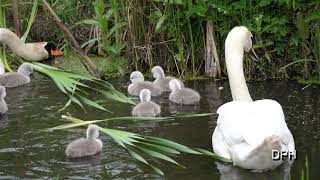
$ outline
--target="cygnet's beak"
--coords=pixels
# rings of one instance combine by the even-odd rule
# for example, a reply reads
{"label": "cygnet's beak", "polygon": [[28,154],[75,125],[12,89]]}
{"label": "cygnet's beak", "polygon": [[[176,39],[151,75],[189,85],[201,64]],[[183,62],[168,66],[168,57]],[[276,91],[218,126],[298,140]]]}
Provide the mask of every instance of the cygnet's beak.
{"label": "cygnet's beak", "polygon": [[126,84],[128,85],[126,86],[128,86],[132,83],[130,79]]}
{"label": "cygnet's beak", "polygon": [[256,53],[253,47],[252,47],[250,52],[249,53],[250,59],[256,62],[259,62],[259,58]]}

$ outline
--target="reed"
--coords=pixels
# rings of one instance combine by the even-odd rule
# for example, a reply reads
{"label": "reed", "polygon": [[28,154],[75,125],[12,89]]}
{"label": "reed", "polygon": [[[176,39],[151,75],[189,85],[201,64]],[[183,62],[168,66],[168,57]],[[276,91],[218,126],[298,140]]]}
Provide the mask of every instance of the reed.
{"label": "reed", "polygon": [[[208,20],[212,22],[215,28],[213,32],[215,39],[218,58],[223,62],[224,58],[224,41],[230,29],[236,25],[245,25],[254,33],[256,42],[255,46],[262,62],[256,65],[245,62],[245,74],[249,79],[282,78],[301,78],[306,79],[318,76],[318,65],[309,62],[297,63],[279,73],[279,68],[302,59],[308,59],[317,60],[318,49],[316,43],[316,28],[319,24],[320,16],[319,12],[320,2],[315,0],[305,1],[288,1],[268,0],[259,2],[244,0],[237,1],[203,0],[194,1],[188,0],[184,1],[178,0],[136,0],[132,1],[120,0],[97,0],[93,3],[82,0],[72,0],[67,2],[53,1],[52,5],[64,22],[71,25],[76,32],[78,38],[83,40],[82,47],[88,47],[90,53],[97,54],[96,50],[100,49],[104,52],[102,56],[107,57],[105,61],[116,61],[120,58],[128,61],[127,65],[133,70],[138,69],[148,73],[153,65],[162,65],[168,73],[183,77],[189,77],[193,78],[204,75],[205,66],[204,62],[205,54],[205,27]],[[31,3],[26,7],[20,7],[22,22],[30,22],[29,18]],[[97,26],[101,35],[77,30],[89,27]],[[222,76],[226,76],[225,64],[221,63]],[[10,3],[3,1],[2,7],[11,8]],[[59,33],[54,37],[62,37]],[[125,69],[128,67],[119,67],[119,69]]]}
{"label": "reed", "polygon": [[[109,136],[119,145],[126,150],[136,160],[141,162],[148,166],[160,175],[164,175],[163,171],[151,163],[146,158],[159,159],[171,163],[180,167],[186,168],[173,159],[173,157],[183,154],[190,154],[204,156],[213,159],[225,162],[226,163],[230,163],[230,161],[221,157],[220,157],[213,153],[204,149],[198,148],[191,148],[173,141],[162,138],[150,136],[141,135],[121,130],[99,127],[99,130],[103,133]],[[63,115],[62,118],[66,120],[70,121],[70,123],[47,129],[45,130],[48,131],[61,130],[70,128],[74,128],[88,125],[93,123],[100,124],[107,121],[158,121],[171,119],[173,118],[159,117],[116,117],[99,120],[95,120],[87,121],[72,117]],[[212,115],[212,113],[208,113],[206,114],[199,114],[180,117],[185,119],[195,117]]]}

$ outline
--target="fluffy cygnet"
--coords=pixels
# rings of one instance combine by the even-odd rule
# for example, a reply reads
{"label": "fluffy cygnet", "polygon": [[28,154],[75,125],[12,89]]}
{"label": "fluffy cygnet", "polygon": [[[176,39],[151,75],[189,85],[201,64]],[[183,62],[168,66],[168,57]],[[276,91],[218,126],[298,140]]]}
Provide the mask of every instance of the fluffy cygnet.
{"label": "fluffy cygnet", "polygon": [[87,129],[86,134],[87,137],[85,138],[81,138],[74,141],[69,144],[68,145],[65,151],[67,157],[72,158],[78,158],[87,156],[91,156],[96,154],[102,150],[103,144],[101,140],[97,138],[99,137],[99,129],[97,125],[91,124],[90,124]]}
{"label": "fluffy cygnet", "polygon": [[155,116],[160,114],[161,110],[160,106],[157,104],[151,101],[151,94],[150,90],[147,89],[143,89],[140,93],[140,100],[141,102],[133,108],[132,113],[132,115],[137,116]]}
{"label": "fluffy cygnet", "polygon": [[162,88],[162,90],[166,92],[170,92],[169,82],[173,79],[177,79],[179,82],[181,87],[184,88],[184,83],[180,80],[177,78],[169,76],[165,76],[164,70],[163,70],[161,66],[154,66],[151,71],[155,80],[152,82]]}
{"label": "fluffy cygnet", "polygon": [[169,100],[175,103],[180,104],[189,105],[198,104],[200,100],[200,96],[199,93],[192,89],[188,88],[181,88],[180,84],[178,80],[177,80],[174,79],[169,82],[169,86],[171,90],[171,92],[169,96]]}
{"label": "fluffy cygnet", "polygon": [[149,89],[151,93],[151,96],[160,96],[162,93],[163,92],[161,88],[158,86],[149,81],[144,81],[144,77],[141,72],[137,71],[133,71],[130,76],[130,81],[131,79],[132,84],[130,84],[128,88],[128,92],[130,95],[139,96],[141,91],[144,89]]}

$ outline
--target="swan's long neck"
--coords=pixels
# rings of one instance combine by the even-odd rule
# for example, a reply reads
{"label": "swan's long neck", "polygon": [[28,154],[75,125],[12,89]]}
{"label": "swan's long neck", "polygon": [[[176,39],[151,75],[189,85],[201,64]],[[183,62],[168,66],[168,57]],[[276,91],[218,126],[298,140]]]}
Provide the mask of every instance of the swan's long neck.
{"label": "swan's long neck", "polygon": [[[0,28],[0,42],[7,45],[14,53],[18,55],[27,60],[41,60],[47,58],[48,58],[48,53],[44,51],[44,45],[46,44],[44,43],[25,43],[15,34],[11,31],[7,29],[3,28]],[[39,49],[42,48],[43,48],[43,49]]]}
{"label": "swan's long neck", "polygon": [[22,50],[27,49],[26,44],[15,34],[9,30],[4,28],[0,28],[0,42],[6,44],[11,50],[17,54],[22,54],[25,52]]}
{"label": "swan's long neck", "polygon": [[225,50],[226,63],[229,81],[230,86],[232,95],[233,101],[252,101],[246,82],[243,70],[243,57],[244,53],[243,46],[239,41],[238,38],[234,38],[230,37],[226,39]]}

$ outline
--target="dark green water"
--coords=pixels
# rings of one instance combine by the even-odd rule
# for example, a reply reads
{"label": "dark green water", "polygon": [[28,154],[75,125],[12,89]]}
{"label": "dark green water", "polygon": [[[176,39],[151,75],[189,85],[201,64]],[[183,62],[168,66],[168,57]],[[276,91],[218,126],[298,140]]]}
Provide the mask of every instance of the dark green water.
{"label": "dark green water", "polygon": [[[65,146],[72,141],[85,135],[85,128],[78,128],[66,131],[44,132],[39,130],[56,126],[66,123],[59,117],[68,112],[56,113],[66,103],[67,99],[61,94],[50,80],[36,74],[32,79],[32,83],[26,86],[13,89],[7,89],[7,95],[6,100],[10,111],[0,120],[0,179],[130,179],[231,179],[284,179],[288,178],[295,179],[301,179],[302,174],[310,179],[320,179],[320,168],[320,111],[319,86],[312,86],[302,91],[301,86],[293,82],[276,82],[272,81],[257,83],[250,83],[249,88],[253,99],[271,98],[277,100],[283,107],[289,128],[294,135],[298,157],[288,173],[285,166],[272,171],[261,173],[254,173],[234,167],[216,163],[212,160],[202,157],[186,155],[180,157],[176,160],[188,168],[184,169],[162,162],[158,165],[165,173],[165,177],[158,176],[146,166],[136,161],[122,148],[115,143],[106,134],[101,134],[101,138],[104,143],[103,152],[95,157],[72,161],[68,160],[64,154]],[[157,122],[131,122],[109,123],[108,127],[134,132],[141,134],[163,137],[193,147],[201,147],[211,151],[211,136],[216,124],[217,116],[211,116],[186,121],[176,120]],[[178,113],[194,113],[215,112],[220,105],[231,100],[231,96],[227,82],[197,81],[187,83],[187,85],[199,91],[202,96],[200,107],[186,107],[176,106],[168,102],[167,96],[153,100],[162,106],[162,116],[168,116]],[[74,106],[68,110],[71,115],[84,119],[99,119],[114,116],[94,109],[87,108],[87,113]],[[105,106],[110,109],[118,116],[129,116],[132,107],[128,105],[106,101]],[[125,91],[126,78],[113,81]],[[220,85],[226,88],[222,91],[217,90]],[[99,124],[103,127],[108,125]]]}

